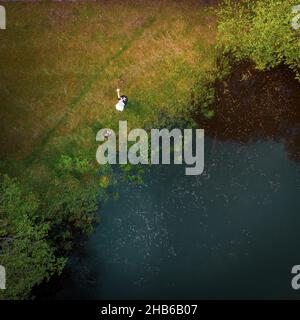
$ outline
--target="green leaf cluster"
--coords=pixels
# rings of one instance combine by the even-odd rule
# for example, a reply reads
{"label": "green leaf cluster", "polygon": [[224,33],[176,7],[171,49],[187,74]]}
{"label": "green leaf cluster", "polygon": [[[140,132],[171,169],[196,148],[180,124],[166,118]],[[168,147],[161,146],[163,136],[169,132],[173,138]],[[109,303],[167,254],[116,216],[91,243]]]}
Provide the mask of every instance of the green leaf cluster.
{"label": "green leaf cluster", "polygon": [[300,30],[295,30],[292,26],[292,20],[295,15],[292,11],[293,7],[299,4],[299,1],[293,0],[262,0],[254,1],[246,0],[235,2],[230,0],[225,2],[217,11],[219,21],[218,26],[219,36],[218,43],[224,52],[232,54],[238,61],[247,59],[253,61],[260,70],[272,68],[284,63],[290,66],[299,76],[300,56]]}

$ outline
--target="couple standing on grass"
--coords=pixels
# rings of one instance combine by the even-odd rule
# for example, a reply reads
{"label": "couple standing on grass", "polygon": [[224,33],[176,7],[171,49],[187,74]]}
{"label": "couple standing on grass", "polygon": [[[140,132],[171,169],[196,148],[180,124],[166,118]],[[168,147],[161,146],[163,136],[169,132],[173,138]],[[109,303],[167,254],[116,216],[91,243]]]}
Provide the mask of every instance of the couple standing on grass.
{"label": "couple standing on grass", "polygon": [[127,96],[123,95],[120,96],[120,90],[119,88],[115,91],[117,91],[118,99],[119,100],[117,104],[115,106],[117,111],[121,111],[122,112],[126,106],[128,102],[128,100]]}

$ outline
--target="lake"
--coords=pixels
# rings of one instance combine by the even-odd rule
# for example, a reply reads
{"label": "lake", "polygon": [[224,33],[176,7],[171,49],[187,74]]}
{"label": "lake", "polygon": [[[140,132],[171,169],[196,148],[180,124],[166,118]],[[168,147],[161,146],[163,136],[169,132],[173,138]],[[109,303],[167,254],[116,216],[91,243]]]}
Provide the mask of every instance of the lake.
{"label": "lake", "polygon": [[119,185],[116,189],[120,194],[119,201],[109,200],[101,210],[101,220],[94,233],[88,239],[81,253],[71,258],[61,287],[55,294],[55,299],[204,299],[254,298],[258,299],[273,298],[300,298],[300,293],[291,288],[292,270],[293,265],[300,264],[300,168],[298,163],[289,159],[283,140],[264,139],[251,143],[243,144],[230,141],[221,141],[205,137],[205,170],[201,176],[184,176],[185,165],[157,165],[147,168],[143,185],[125,184]]}

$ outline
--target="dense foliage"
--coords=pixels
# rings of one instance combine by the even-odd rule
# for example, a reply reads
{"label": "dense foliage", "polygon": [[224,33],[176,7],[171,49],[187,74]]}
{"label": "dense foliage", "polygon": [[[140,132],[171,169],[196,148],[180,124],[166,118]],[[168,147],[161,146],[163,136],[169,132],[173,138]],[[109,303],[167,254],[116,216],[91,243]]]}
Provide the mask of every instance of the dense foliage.
{"label": "dense foliage", "polygon": [[0,189],[0,234],[1,264],[5,265],[7,272],[7,283],[9,283],[7,290],[0,290],[0,298],[23,298],[28,297],[33,286],[42,282],[45,278],[49,278],[54,272],[61,272],[65,259],[55,257],[53,248],[47,243],[47,235],[51,226],[40,219],[41,215],[40,204],[37,198],[31,193],[25,193],[17,181],[6,176],[1,176]]}
{"label": "dense foliage", "polygon": [[48,279],[54,274],[60,274],[67,260],[68,252],[74,243],[75,236],[90,232],[95,221],[97,206],[102,188],[96,173],[86,160],[74,159],[64,156],[59,163],[56,172],[56,176],[51,178],[49,185],[43,192],[30,192],[25,184],[13,179],[6,175],[1,175],[0,185],[0,264],[5,266],[7,277],[7,290],[0,290],[0,299],[20,299],[29,298],[33,287]]}
{"label": "dense foliage", "polygon": [[299,5],[300,1],[290,0],[262,0],[254,1],[244,0],[239,2],[227,1],[219,8],[218,13],[219,23],[218,27],[219,33],[219,46],[227,53],[231,53],[238,60],[251,59],[259,69],[266,69],[274,67],[284,62],[296,71],[299,77],[300,55],[300,30],[292,28],[292,19],[296,17],[297,13],[293,12],[294,5]]}

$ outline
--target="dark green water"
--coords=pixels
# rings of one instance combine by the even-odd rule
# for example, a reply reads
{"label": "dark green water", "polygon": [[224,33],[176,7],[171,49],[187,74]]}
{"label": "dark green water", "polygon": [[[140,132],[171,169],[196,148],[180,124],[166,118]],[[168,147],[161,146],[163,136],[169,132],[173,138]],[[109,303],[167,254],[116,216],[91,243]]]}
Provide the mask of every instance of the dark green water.
{"label": "dark green water", "polygon": [[248,145],[242,145],[235,143],[205,140],[205,172],[200,176],[184,176],[184,166],[154,166],[149,169],[145,177],[145,185],[139,186],[125,184],[119,187],[120,199],[106,204],[101,213],[102,220],[95,233],[90,237],[82,254],[71,259],[69,274],[55,298],[59,299],[150,298],[195,298],[300,298],[300,293],[291,289],[291,267],[300,262],[300,165],[288,159],[283,142],[263,141]]}

